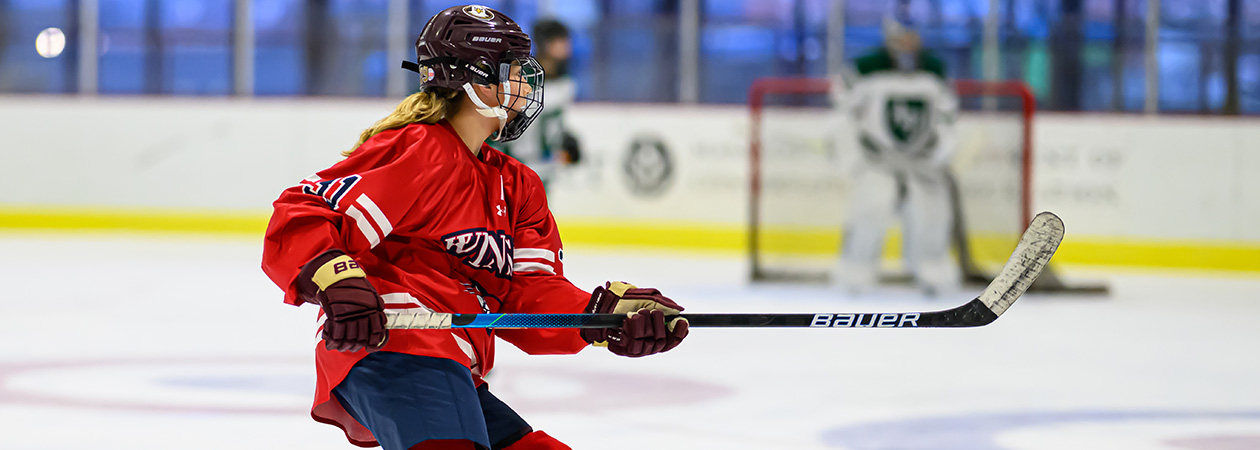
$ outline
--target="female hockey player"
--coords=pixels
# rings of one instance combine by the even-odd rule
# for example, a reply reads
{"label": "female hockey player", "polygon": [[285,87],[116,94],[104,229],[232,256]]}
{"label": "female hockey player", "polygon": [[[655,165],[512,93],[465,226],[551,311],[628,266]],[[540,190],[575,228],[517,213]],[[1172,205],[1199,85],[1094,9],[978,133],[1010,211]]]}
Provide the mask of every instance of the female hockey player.
{"label": "female hockey player", "polygon": [[[483,377],[492,369],[496,336],[532,354],[576,353],[591,343],[625,356],[643,356],[673,349],[689,332],[685,319],[664,320],[683,308],[653,289],[641,289],[622,283],[609,283],[587,294],[564,278],[561,242],[537,174],[485,144],[486,140],[510,141],[520,136],[542,109],[543,72],[530,54],[531,40],[510,18],[493,9],[471,5],[448,8],[430,19],[417,41],[417,62],[403,65],[421,74],[421,91],[406,98],[394,112],[365,131],[344,160],[284,191],[274,205],[264,244],[263,269],[284,291],[287,304],[317,303],[321,309],[323,343],[316,348],[317,390],[311,413],[315,420],[342,427],[349,441],[360,446],[380,445],[388,450],[505,449],[516,450],[569,449],[557,440],[535,429],[491,393]],[[628,315],[621,329],[385,330],[385,311],[428,311],[462,313],[616,313]]]}

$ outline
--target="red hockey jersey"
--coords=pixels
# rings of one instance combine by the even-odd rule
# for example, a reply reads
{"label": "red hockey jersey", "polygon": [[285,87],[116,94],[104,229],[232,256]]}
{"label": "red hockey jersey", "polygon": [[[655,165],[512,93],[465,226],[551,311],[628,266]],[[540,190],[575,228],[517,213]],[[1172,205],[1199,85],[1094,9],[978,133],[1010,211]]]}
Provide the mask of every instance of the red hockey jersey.
{"label": "red hockey jersey", "polygon": [[[585,308],[590,294],[572,285],[563,275],[562,244],[539,177],[523,164],[484,144],[477,157],[468,150],[450,125],[444,121],[434,125],[416,124],[379,133],[360,145],[348,158],[284,191],[276,202],[266,234],[262,265],[267,275],[285,291],[285,302],[299,306],[294,280],[303,264],[327,249],[339,248],[358,261],[390,310],[421,308],[454,313],[579,313]],[[532,354],[576,353],[586,346],[576,329],[468,330],[392,330],[383,350],[452,359],[469,367],[478,385],[493,366],[495,335]],[[376,441],[364,427],[352,419],[330,393],[366,353],[329,351],[320,343],[316,346],[317,388],[311,415],[317,420],[342,427],[353,444],[374,445]]]}

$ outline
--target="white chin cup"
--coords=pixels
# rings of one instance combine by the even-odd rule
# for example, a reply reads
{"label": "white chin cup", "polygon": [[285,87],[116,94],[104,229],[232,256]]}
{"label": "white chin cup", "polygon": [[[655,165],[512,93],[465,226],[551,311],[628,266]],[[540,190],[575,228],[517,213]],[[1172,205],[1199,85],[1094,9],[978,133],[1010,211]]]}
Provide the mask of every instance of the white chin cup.
{"label": "white chin cup", "polygon": [[501,136],[506,125],[508,114],[505,108],[501,106],[496,106],[492,107],[485,104],[479,97],[474,90],[470,81],[462,86],[467,95],[478,108],[478,112],[485,117],[494,118],[498,118],[499,122],[499,129],[491,138],[496,139]]}

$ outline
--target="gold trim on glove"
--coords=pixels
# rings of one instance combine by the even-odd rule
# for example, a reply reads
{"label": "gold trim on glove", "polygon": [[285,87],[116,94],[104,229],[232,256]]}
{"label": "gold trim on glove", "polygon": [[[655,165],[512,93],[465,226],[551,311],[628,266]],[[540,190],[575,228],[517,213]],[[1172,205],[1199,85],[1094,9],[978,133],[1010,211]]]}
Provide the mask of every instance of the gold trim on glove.
{"label": "gold trim on glove", "polygon": [[636,289],[637,287],[633,285],[623,282],[610,282],[607,288],[607,290],[613,293],[618,297],[623,297],[626,292],[630,289]]}

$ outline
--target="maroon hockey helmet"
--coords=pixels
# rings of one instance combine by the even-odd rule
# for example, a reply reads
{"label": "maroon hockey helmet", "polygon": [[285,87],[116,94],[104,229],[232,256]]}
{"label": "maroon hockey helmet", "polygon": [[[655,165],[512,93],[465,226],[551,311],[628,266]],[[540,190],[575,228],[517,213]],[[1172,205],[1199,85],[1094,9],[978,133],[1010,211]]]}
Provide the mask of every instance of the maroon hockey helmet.
{"label": "maroon hockey helmet", "polygon": [[[422,90],[433,88],[464,89],[483,115],[500,118],[500,129],[491,139],[505,142],[518,138],[542,110],[543,72],[537,61],[530,55],[531,39],[513,20],[497,10],[478,5],[448,7],[434,16],[425,26],[416,42],[417,62],[403,61],[403,68],[420,73]],[[485,105],[472,91],[470,83],[500,87],[505,98],[502,105]],[[511,121],[506,120],[508,110],[518,113]],[[527,84],[530,92],[523,92],[522,84]]]}

